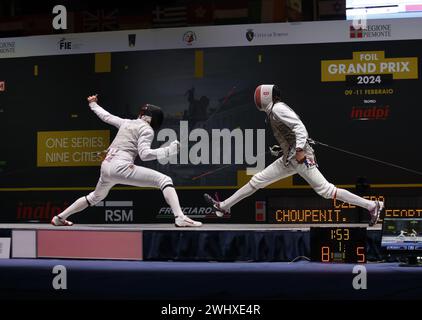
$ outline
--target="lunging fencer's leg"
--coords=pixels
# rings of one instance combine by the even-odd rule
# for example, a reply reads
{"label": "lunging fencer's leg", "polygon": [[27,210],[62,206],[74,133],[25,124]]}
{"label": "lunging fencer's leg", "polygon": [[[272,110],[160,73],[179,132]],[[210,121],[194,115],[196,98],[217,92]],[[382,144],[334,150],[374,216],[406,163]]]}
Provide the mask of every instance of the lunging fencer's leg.
{"label": "lunging fencer's leg", "polygon": [[231,196],[220,203],[218,198],[214,199],[209,194],[205,193],[204,196],[205,201],[213,208],[213,212],[219,217],[223,217],[224,215],[229,213],[231,207],[245,198],[251,195],[257,191],[257,189],[253,187],[250,182],[250,181],[238,190]]}
{"label": "lunging fencer's leg", "polygon": [[205,201],[212,206],[216,215],[220,217],[224,216],[224,214],[229,212],[230,208],[245,198],[251,195],[259,189],[264,188],[269,185],[277,181],[285,178],[295,173],[295,171],[290,167],[286,167],[283,163],[282,158],[279,158],[270,165],[263,170],[259,172],[252,177],[250,181],[232,195],[232,196],[221,202],[217,199],[213,199],[210,195],[204,194]]}
{"label": "lunging fencer's leg", "polygon": [[203,224],[199,221],[195,221],[184,215],[181,209],[178,197],[175,189],[172,185],[165,187],[162,191],[166,202],[171,208],[175,217],[175,225],[178,227],[199,227]]}
{"label": "lunging fencer's leg", "polygon": [[182,210],[181,209],[177,193],[172,185],[170,187],[170,185],[162,189],[162,190],[166,203],[170,206],[175,217],[182,216],[183,214]]}
{"label": "lunging fencer's leg", "polygon": [[229,211],[231,207],[245,198],[248,197],[257,191],[257,189],[252,186],[250,182],[246,184],[238,190],[231,196],[225,200],[221,202],[220,203],[220,208],[225,211]]}
{"label": "lunging fencer's leg", "polygon": [[86,196],[84,196],[78,199],[68,207],[61,213],[58,215],[53,217],[51,221],[51,224],[55,226],[72,226],[73,224],[72,222],[67,220],[68,217],[75,213],[82,211],[88,207],[89,205],[88,201]]}
{"label": "lunging fencer's leg", "polygon": [[81,211],[85,209],[89,206],[86,196],[83,196],[75,201],[73,204],[66,208],[63,212],[58,215],[59,218],[66,220],[69,216],[73,214]]}
{"label": "lunging fencer's leg", "polygon": [[335,197],[340,200],[347,203],[365,208],[369,211],[370,217],[369,226],[375,225],[378,221],[380,217],[381,213],[384,209],[384,203],[380,201],[370,201],[354,194],[344,189],[337,188],[336,191]]}
{"label": "lunging fencer's leg", "polygon": [[336,197],[335,198],[343,202],[358,206],[367,209],[368,211],[372,210],[375,206],[375,205],[374,201],[370,201],[354,194],[344,189],[338,188],[336,188],[336,195],[332,198]]}
{"label": "lunging fencer's leg", "polygon": [[369,226],[376,224],[384,207],[384,203],[377,201],[370,201],[354,194],[344,189],[337,188],[332,184],[328,182],[318,169],[318,168],[314,166],[309,168],[304,164],[301,164],[296,167],[297,172],[301,175],[318,194],[323,197],[329,199],[335,198],[343,202],[358,206],[367,209],[370,215],[370,219]]}
{"label": "lunging fencer's leg", "polygon": [[171,178],[157,171],[147,168],[133,165],[129,163],[126,167],[122,167],[120,175],[114,177],[114,180],[118,183],[142,187],[152,187],[161,189],[166,202],[172,210],[175,217],[175,225],[178,227],[199,227],[203,224],[201,222],[195,221],[184,215],[179,203],[179,200]]}
{"label": "lunging fencer's leg", "polygon": [[105,198],[114,184],[106,181],[101,176],[94,191],[89,194],[78,199],[61,213],[53,218],[51,222],[54,226],[70,226],[74,224],[67,220],[70,216],[85,209],[89,206],[93,206]]}

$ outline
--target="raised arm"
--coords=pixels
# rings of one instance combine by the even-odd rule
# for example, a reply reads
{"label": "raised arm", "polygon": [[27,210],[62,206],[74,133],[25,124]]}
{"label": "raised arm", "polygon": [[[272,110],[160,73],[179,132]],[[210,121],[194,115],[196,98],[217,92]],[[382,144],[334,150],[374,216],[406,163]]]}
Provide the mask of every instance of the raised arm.
{"label": "raised arm", "polygon": [[167,158],[178,153],[179,149],[179,142],[176,140],[171,142],[169,146],[155,149],[151,149],[151,144],[153,140],[154,136],[154,132],[151,127],[143,131],[140,136],[138,142],[138,153],[142,161],[148,161]]}
{"label": "raised arm", "polygon": [[103,121],[118,128],[119,128],[124,121],[125,120],[121,118],[113,115],[107,111],[97,104],[98,98],[97,100],[97,95],[93,95],[95,96],[89,96],[87,99],[89,103],[89,105],[92,111]]}

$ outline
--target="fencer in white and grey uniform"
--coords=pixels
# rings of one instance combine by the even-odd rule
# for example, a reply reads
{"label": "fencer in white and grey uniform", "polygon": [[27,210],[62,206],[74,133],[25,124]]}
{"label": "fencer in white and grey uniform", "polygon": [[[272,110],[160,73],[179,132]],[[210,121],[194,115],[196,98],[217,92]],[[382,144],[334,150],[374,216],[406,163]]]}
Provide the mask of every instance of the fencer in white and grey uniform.
{"label": "fencer in white and grey uniform", "polygon": [[275,85],[261,85],[256,88],[254,97],[255,103],[258,109],[266,113],[276,139],[278,141],[282,156],[276,160],[270,165],[260,172],[254,175],[249,182],[230,197],[224,201],[220,202],[206,194],[204,196],[206,201],[211,205],[218,216],[222,216],[234,205],[257,190],[265,187],[279,180],[297,173],[308,182],[311,187],[321,196],[328,199],[334,198],[347,203],[365,208],[369,211],[370,217],[369,225],[371,226],[377,223],[381,212],[384,207],[384,203],[377,201],[370,201],[354,194],[344,189],[338,188],[326,180],[317,167],[315,160],[314,151],[308,141],[308,132],[299,117],[291,108],[281,101],[281,96],[279,88]]}
{"label": "fencer in white and grey uniform", "polygon": [[90,109],[103,121],[118,128],[118,133],[108,149],[104,160],[101,165],[101,174],[96,187],[94,191],[76,201],[57,216],[53,217],[52,224],[56,226],[70,226],[74,223],[67,220],[69,216],[86,208],[95,205],[106,197],[112,187],[117,184],[122,184],[141,187],[153,187],[161,189],[167,203],[171,208],[175,217],[175,224],[179,227],[195,227],[202,226],[201,222],[194,221],[183,214],[179,202],[178,197],[170,177],[152,169],[134,165],[134,161],[138,155],[144,161],[166,158],[178,153],[179,149],[179,141],[173,141],[169,146],[151,150],[151,144],[154,137],[154,130],[158,129],[163,119],[163,114],[160,108],[149,104],[142,106],[138,119],[123,119],[111,114],[98,105],[96,95],[88,98]]}

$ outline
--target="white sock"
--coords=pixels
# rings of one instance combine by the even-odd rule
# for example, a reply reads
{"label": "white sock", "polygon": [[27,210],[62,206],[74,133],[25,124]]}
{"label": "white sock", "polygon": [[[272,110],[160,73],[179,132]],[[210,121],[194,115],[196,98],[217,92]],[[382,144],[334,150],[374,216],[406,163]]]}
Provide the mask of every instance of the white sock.
{"label": "white sock", "polygon": [[253,188],[251,184],[248,181],[248,183],[238,190],[230,197],[220,203],[220,205],[221,209],[226,210],[230,210],[231,207],[239,202],[245,198],[253,194],[257,189]]}
{"label": "white sock", "polygon": [[167,187],[163,190],[162,190],[165,200],[167,203],[171,208],[175,217],[184,215],[181,209],[178,197],[176,192],[174,188],[172,187]]}
{"label": "white sock", "polygon": [[336,198],[341,201],[354,205],[359,206],[368,210],[370,210],[374,208],[375,203],[372,201],[365,199],[354,194],[344,189],[337,188],[337,193]]}
{"label": "white sock", "polygon": [[73,214],[81,211],[88,207],[88,204],[86,199],[85,196],[78,199],[71,205],[58,215],[61,218],[66,219],[71,215]]}

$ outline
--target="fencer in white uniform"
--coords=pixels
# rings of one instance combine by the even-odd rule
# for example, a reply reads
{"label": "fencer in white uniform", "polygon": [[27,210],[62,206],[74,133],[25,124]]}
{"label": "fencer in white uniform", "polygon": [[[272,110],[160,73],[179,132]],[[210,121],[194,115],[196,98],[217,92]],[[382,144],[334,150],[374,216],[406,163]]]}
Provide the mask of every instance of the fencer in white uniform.
{"label": "fencer in white uniform", "polygon": [[142,161],[147,161],[169,157],[179,152],[179,144],[177,140],[172,142],[166,147],[151,149],[151,144],[154,137],[154,130],[158,130],[163,120],[163,113],[159,107],[148,104],[141,107],[138,119],[125,119],[112,115],[97,104],[97,96],[89,96],[88,100],[91,110],[103,121],[118,128],[118,133],[108,149],[105,157],[101,165],[101,174],[95,190],[87,195],[78,199],[61,213],[53,218],[51,222],[54,226],[70,226],[74,224],[67,220],[69,216],[86,208],[95,205],[106,197],[112,187],[117,184],[122,184],[141,187],[153,187],[161,189],[166,202],[171,208],[175,217],[175,226],[180,227],[200,227],[202,223],[191,219],[183,214],[179,202],[178,197],[170,177],[152,169],[134,165],[134,161],[138,154]]}
{"label": "fencer in white uniform", "polygon": [[254,98],[256,106],[260,111],[265,112],[270,123],[275,137],[278,142],[281,156],[270,165],[260,172],[254,175],[249,182],[227,199],[221,202],[213,198],[207,194],[204,195],[206,202],[210,204],[217,216],[222,216],[229,211],[231,207],[243,199],[249,196],[259,189],[263,188],[279,180],[297,173],[309,183],[316,193],[325,198],[330,199],[334,198],[344,202],[364,208],[368,210],[370,215],[369,225],[372,226],[376,224],[384,207],[384,203],[379,201],[370,201],[354,194],[344,189],[338,188],[326,180],[317,167],[315,160],[314,151],[309,143],[308,132],[299,117],[291,108],[281,101],[281,96],[279,88],[275,85],[259,85],[255,91]]}

